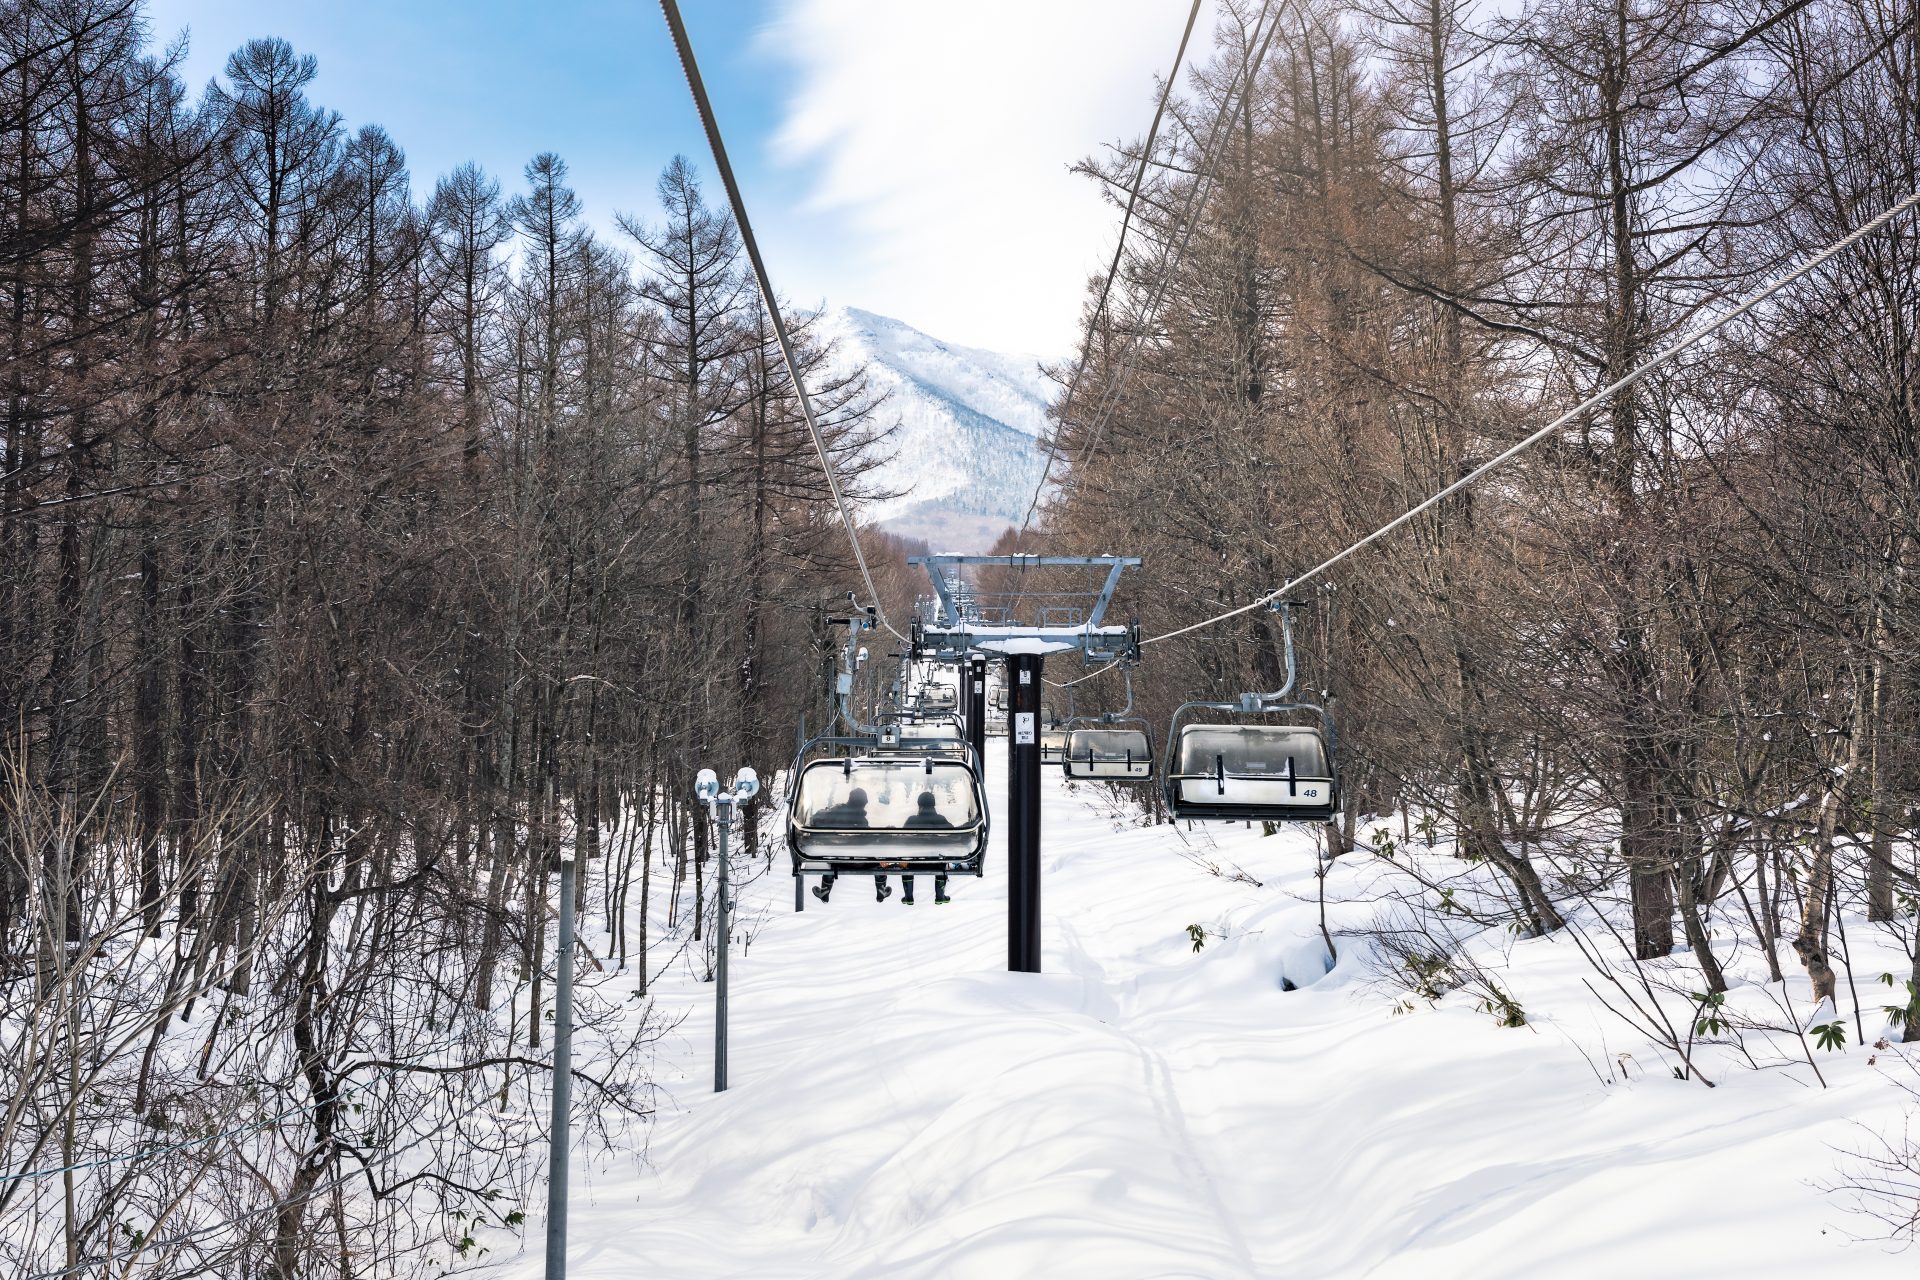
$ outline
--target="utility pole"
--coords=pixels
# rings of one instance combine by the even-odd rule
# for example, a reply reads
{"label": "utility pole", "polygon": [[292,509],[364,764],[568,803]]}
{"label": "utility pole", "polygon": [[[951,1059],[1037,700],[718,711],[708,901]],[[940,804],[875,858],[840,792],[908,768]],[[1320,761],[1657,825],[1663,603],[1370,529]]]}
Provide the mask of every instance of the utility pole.
{"label": "utility pole", "polygon": [[1040,654],[1014,654],[1006,659],[1006,678],[1009,692],[1008,959],[1009,972],[1041,972],[1041,751],[1038,728],[1041,707],[1043,658]]}
{"label": "utility pole", "polygon": [[714,1092],[722,1092],[728,1088],[728,1005],[729,899],[729,838],[733,817],[738,805],[750,800],[760,789],[755,770],[743,766],[737,773],[731,790],[722,791],[716,774],[710,769],[702,769],[697,776],[695,791],[712,812],[717,828],[718,877],[716,895],[716,931],[717,937],[714,1072]]}
{"label": "utility pole", "polygon": [[570,843],[561,853],[559,919],[556,959],[555,1022],[551,1092],[550,1157],[545,1274],[548,1280],[564,1280],[566,1268],[570,1127],[571,1037],[573,1018],[573,979],[575,934],[575,849]]}

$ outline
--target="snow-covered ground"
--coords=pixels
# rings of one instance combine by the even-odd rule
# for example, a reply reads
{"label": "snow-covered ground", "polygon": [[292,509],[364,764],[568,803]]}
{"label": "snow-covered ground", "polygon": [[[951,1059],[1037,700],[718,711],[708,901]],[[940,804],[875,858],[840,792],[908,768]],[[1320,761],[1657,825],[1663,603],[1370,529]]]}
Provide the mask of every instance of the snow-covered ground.
{"label": "snow-covered ground", "polygon": [[[1850,1156],[1902,1122],[1901,1051],[1858,1046],[1817,1056],[1825,1089],[1806,1063],[1736,1069],[1731,1048],[1702,1061],[1718,1088],[1677,1080],[1657,1049],[1603,1009],[1585,983],[1594,972],[1564,936],[1511,943],[1499,981],[1526,1010],[1527,1025],[1503,1029],[1464,992],[1398,1014],[1358,936],[1391,865],[1361,854],[1339,862],[1328,879],[1329,915],[1341,960],[1326,973],[1309,834],[1135,827],[1092,788],[1072,788],[1049,770],[1044,801],[1045,974],[1005,973],[1004,830],[996,830],[985,880],[956,880],[953,904],[874,902],[870,882],[844,878],[831,905],[793,914],[784,855],[740,896],[751,947],[732,953],[732,1090],[711,1093],[712,988],[679,967],[658,982],[655,998],[682,1022],[660,1047],[661,1103],[647,1152],[576,1153],[570,1275],[577,1277],[1212,1277],[1913,1276],[1916,1260],[1859,1237],[1881,1229],[1826,1188],[1843,1180]],[[538,1276],[542,1224],[535,1215],[507,1275]],[[1004,744],[990,747],[991,793],[1004,814]],[[1748,952],[1735,959],[1735,982],[1765,979]],[[1857,938],[1856,967],[1880,971]],[[1787,984],[1804,1012],[1805,982]]]}

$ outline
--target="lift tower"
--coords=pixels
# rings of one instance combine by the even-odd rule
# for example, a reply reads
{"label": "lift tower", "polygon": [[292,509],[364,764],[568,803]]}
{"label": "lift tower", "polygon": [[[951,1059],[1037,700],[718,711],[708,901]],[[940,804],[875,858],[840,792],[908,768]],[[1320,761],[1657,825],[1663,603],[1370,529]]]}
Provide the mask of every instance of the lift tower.
{"label": "lift tower", "polygon": [[[1139,649],[1138,624],[1106,625],[1104,618],[1124,569],[1140,564],[1138,557],[1015,555],[938,555],[911,557],[909,562],[926,568],[935,596],[927,617],[915,618],[911,640],[914,655],[961,664],[967,675],[970,710],[983,708],[985,662],[996,658],[1005,661],[1009,749],[1007,844],[1008,892],[1008,968],[1012,973],[1041,971],[1041,750],[1039,734],[1045,659],[1049,654],[1078,652],[1087,665],[1136,661]],[[1105,570],[1099,585],[1073,590],[1029,590],[1025,584],[1030,570]],[[964,569],[1007,568],[1021,585],[1015,590],[983,591],[978,583],[964,584]]]}

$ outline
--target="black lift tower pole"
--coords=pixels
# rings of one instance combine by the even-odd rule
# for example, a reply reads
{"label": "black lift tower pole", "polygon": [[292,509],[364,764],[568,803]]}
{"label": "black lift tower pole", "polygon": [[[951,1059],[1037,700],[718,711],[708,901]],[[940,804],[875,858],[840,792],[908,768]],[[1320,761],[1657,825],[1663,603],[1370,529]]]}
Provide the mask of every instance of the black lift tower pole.
{"label": "black lift tower pole", "polygon": [[1039,738],[1043,661],[1040,654],[1014,654],[1007,658],[1009,753],[1008,794],[1008,971],[1035,973],[1041,972],[1041,751]]}
{"label": "black lift tower pole", "polygon": [[963,686],[966,736],[977,761],[985,761],[987,661],[984,656],[973,655],[958,666]]}

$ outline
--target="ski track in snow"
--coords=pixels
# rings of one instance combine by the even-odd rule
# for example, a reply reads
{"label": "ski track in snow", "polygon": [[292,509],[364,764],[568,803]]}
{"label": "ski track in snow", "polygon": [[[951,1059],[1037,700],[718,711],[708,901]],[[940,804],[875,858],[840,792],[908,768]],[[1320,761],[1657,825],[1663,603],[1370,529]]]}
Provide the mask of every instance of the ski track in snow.
{"label": "ski track in snow", "polygon": [[[1265,883],[1258,887],[1208,875],[1173,851],[1173,831],[1122,826],[1049,770],[1044,815],[1044,974],[1005,973],[1004,830],[995,830],[984,880],[953,879],[954,903],[936,907],[923,880],[918,906],[875,902],[866,877],[842,878],[831,903],[794,915],[783,843],[771,871],[742,888],[742,914],[766,913],[750,949],[733,951],[731,1091],[711,1094],[712,989],[678,968],[657,980],[654,999],[686,1021],[660,1047],[661,1106],[646,1153],[576,1152],[569,1275],[577,1280],[634,1276],[990,1280],[1012,1277],[1528,1277],[1913,1275],[1914,1262],[1848,1236],[1872,1228],[1821,1190],[1862,1130],[1897,1128],[1900,1096],[1857,1049],[1821,1062],[1833,1089],[1813,1089],[1808,1071],[1721,1071],[1715,1091],[1676,1081],[1624,1025],[1595,1022],[1578,952],[1553,938],[1519,942],[1504,980],[1529,1010],[1529,1027],[1500,1029],[1463,994],[1402,1017],[1371,984],[1362,941],[1337,935],[1368,909],[1336,900],[1377,873],[1361,859],[1343,859],[1330,881],[1328,915],[1343,954],[1324,978],[1309,836],[1224,829],[1193,835]],[[1573,1041],[1597,1057],[1632,1050],[1632,1082],[1603,1087]],[[539,1276],[542,1224],[534,1213],[506,1276]],[[995,814],[1005,814],[1005,747],[993,741],[987,765]],[[1187,924],[1207,927],[1204,951],[1192,953]],[[494,1258],[515,1248],[511,1236],[492,1234]]]}

